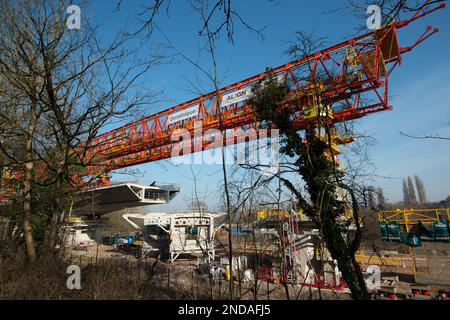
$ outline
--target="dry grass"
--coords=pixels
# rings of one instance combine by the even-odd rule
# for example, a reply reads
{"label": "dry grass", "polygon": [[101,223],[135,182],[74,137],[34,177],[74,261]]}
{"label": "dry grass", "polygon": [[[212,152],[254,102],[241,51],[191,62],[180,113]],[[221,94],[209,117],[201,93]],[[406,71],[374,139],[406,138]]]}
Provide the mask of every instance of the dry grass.
{"label": "dry grass", "polygon": [[181,294],[179,290],[158,286],[157,280],[151,280],[145,273],[140,279],[132,278],[114,265],[106,262],[101,265],[88,265],[81,268],[81,290],[68,290],[66,283],[69,274],[65,273],[69,264],[59,256],[41,257],[31,264],[27,262],[21,254],[13,254],[3,251],[0,255],[0,299],[21,299],[32,300],[37,299],[41,300],[56,299],[115,299],[173,299],[190,298],[185,294]]}
{"label": "dry grass", "polygon": [[[0,250],[0,299],[51,300],[101,300],[105,299],[120,300],[124,299],[165,300],[195,300],[224,299],[228,298],[229,283],[223,280],[210,283],[209,278],[196,272],[190,266],[172,265],[161,262],[156,263],[150,259],[139,264],[135,259],[134,265],[117,263],[117,260],[103,260],[96,265],[88,262],[81,266],[81,290],[68,290],[66,283],[69,274],[65,273],[70,263],[69,259],[63,259],[60,255],[41,257],[35,262],[31,264],[27,262],[23,254],[6,250]],[[282,285],[258,281],[258,299],[287,299]],[[254,300],[254,283],[240,284],[236,283],[234,296],[244,300]],[[292,287],[290,295],[293,300],[298,295],[298,299],[319,299],[317,290],[312,291],[304,287],[300,294],[297,288]],[[336,296],[336,294],[323,292],[321,298],[336,299],[348,299],[347,295]],[[74,258],[74,265],[79,260]]]}

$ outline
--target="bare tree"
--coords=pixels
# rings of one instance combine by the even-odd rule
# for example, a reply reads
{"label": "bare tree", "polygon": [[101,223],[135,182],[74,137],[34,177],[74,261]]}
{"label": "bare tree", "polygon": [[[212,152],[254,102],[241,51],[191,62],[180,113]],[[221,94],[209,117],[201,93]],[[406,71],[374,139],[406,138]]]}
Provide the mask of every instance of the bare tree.
{"label": "bare tree", "polygon": [[[190,0],[183,4],[176,3],[178,11],[181,6],[185,6],[189,9],[202,7],[204,10],[204,19],[201,19],[198,27],[197,36],[211,37],[217,39],[224,33],[225,33],[229,42],[234,42],[235,26],[236,22],[242,25],[247,29],[255,33],[263,38],[263,28],[257,29],[251,25],[247,24],[246,20],[239,11],[235,9],[235,0]],[[157,18],[164,11],[168,16],[170,11],[175,2],[168,0],[143,0],[140,4],[141,10],[138,14],[138,18],[141,23],[140,28],[134,34],[140,34],[144,32],[145,36],[150,36],[154,29]],[[116,10],[119,10],[123,4],[123,0],[116,0]],[[275,2],[273,0],[268,1]]]}
{"label": "bare tree", "polygon": [[[450,140],[450,137],[443,136],[439,135],[429,134],[431,135],[418,136],[409,134],[402,132],[400,132],[400,134],[406,137],[416,139],[422,139],[439,140]],[[450,124],[449,125],[450,127]]]}
{"label": "bare tree", "polygon": [[[330,11],[333,12],[339,11],[353,14],[359,18],[368,19],[367,10],[370,5],[376,5],[381,9],[382,19],[382,26],[387,25],[395,21],[399,21],[412,12],[415,12],[422,8],[426,8],[437,3],[443,3],[447,0],[432,0],[428,1],[422,0],[348,0],[346,5],[337,9]],[[365,23],[356,29],[359,31],[368,32]]]}
{"label": "bare tree", "polygon": [[[18,112],[1,114],[14,133],[23,137],[26,153],[23,160],[10,156],[17,172],[24,171],[24,233],[26,239],[31,232],[28,220],[31,214],[31,189],[33,183],[46,188],[49,197],[44,248],[52,251],[57,241],[57,227],[65,207],[76,189],[83,181],[79,178],[88,165],[97,167],[97,177],[107,169],[93,157],[88,157],[91,141],[106,124],[128,118],[132,112],[152,102],[154,97],[151,91],[133,95],[129,93],[148,70],[160,60],[159,56],[144,59],[140,58],[138,48],[131,44],[132,37],[120,30],[115,38],[107,43],[100,40],[98,33],[100,26],[91,24],[89,19],[85,17],[82,30],[69,30],[66,25],[66,10],[71,1],[36,1],[23,0],[16,2],[6,1],[1,13],[2,23],[8,27],[0,31],[0,77],[6,79],[6,90],[1,96],[23,106]],[[27,247],[29,258],[33,257],[31,237]],[[3,154],[12,154],[2,143]]]}
{"label": "bare tree", "polygon": [[377,205],[379,210],[383,210],[386,209],[386,202],[383,189],[381,187],[377,189]]}

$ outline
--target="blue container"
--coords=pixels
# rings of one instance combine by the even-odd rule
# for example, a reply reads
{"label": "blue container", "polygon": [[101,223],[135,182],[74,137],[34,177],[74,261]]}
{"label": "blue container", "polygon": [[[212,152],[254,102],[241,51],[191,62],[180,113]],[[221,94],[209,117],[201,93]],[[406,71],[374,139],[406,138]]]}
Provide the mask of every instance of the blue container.
{"label": "blue container", "polygon": [[420,221],[419,220],[418,227],[420,236],[422,240],[426,240],[430,241],[434,240],[434,235],[433,228],[430,228],[425,225]]}
{"label": "blue container", "polygon": [[401,233],[401,234],[400,238],[402,243],[406,244],[412,247],[418,247],[422,246],[420,235],[415,233],[410,234],[408,233]]}
{"label": "blue container", "polygon": [[400,235],[401,233],[400,228],[400,224],[397,222],[388,222],[387,227],[388,239],[391,240],[400,240]]}
{"label": "blue container", "polygon": [[410,245],[413,247],[418,247],[422,246],[421,239],[419,234],[411,234],[410,241]]}
{"label": "blue container", "polygon": [[437,241],[443,241],[448,242],[449,240],[449,236],[448,221],[437,221],[433,223],[433,228],[434,240]]}
{"label": "blue container", "polygon": [[380,227],[381,236],[383,239],[387,239],[388,238],[387,223],[383,221],[382,221],[379,223]]}

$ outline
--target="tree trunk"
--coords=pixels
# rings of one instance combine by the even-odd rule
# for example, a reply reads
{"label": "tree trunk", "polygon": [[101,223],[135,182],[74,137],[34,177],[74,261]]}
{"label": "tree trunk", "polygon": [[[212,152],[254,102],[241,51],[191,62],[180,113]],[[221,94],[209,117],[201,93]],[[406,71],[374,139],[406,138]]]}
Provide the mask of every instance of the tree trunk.
{"label": "tree trunk", "polygon": [[352,297],[356,300],[365,300],[369,299],[369,296],[364,279],[362,276],[359,266],[354,257],[350,252],[351,251],[344,239],[339,228],[338,229],[336,223],[324,222],[322,231],[327,248],[333,258],[337,260],[339,269],[342,273],[348,287],[352,293]]}
{"label": "tree trunk", "polygon": [[63,180],[62,174],[58,171],[55,186],[55,191],[52,205],[50,213],[48,218],[47,227],[45,238],[44,248],[48,253],[52,253],[55,248],[57,240],[57,225],[58,227],[61,205],[61,194],[60,194],[62,186],[62,178]]}
{"label": "tree trunk", "polygon": [[23,229],[26,246],[28,260],[31,262],[35,261],[36,255],[33,238],[31,222],[31,203],[32,199],[31,194],[31,183],[32,179],[33,163],[31,160],[31,144],[32,146],[31,137],[27,142],[27,157],[28,161],[25,165],[24,198],[23,207]]}
{"label": "tree trunk", "polygon": [[37,111],[36,110],[36,100],[32,97],[30,108],[30,121],[26,137],[26,156],[25,171],[24,190],[23,213],[23,230],[26,246],[28,261],[33,262],[36,258],[36,254],[33,237],[31,219],[32,188],[32,183],[34,166],[33,159],[33,139],[36,126]]}

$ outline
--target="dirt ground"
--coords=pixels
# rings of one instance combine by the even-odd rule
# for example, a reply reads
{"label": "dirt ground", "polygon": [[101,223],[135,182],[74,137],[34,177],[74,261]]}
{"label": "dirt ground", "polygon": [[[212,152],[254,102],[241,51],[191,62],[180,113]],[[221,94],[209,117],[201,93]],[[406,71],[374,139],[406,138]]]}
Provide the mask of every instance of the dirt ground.
{"label": "dirt ground", "polygon": [[[176,290],[178,294],[187,299],[225,299],[229,297],[229,283],[223,279],[210,279],[208,275],[199,274],[196,270],[197,256],[182,256],[172,264],[158,260],[154,257],[148,257],[138,260],[134,256],[116,252],[111,246],[101,245],[94,245],[86,251],[67,250],[65,255],[68,262],[82,266],[97,265],[108,265],[113,267],[115,271],[121,272],[136,281],[144,281],[163,290]],[[396,292],[406,295],[411,292],[411,285],[422,285],[417,283],[413,271],[413,264],[417,271],[425,272],[433,262],[433,256],[444,260],[444,270],[439,274],[450,275],[450,244],[423,244],[427,250],[417,249],[413,260],[410,249],[404,244],[384,242],[377,243],[377,253],[371,250],[370,245],[366,242],[363,247],[365,255],[377,255],[381,254],[385,257],[401,258],[403,262],[402,267],[397,267],[385,265],[381,265],[382,277],[399,277],[395,288]],[[348,291],[342,291],[338,292],[329,290],[289,285],[287,293],[285,286],[259,280],[257,283],[236,283],[234,297],[241,299],[288,299],[316,299],[346,300],[351,299]],[[227,256],[227,237],[221,235],[216,244],[216,256]],[[433,292],[443,289],[450,289],[449,285],[423,283]],[[241,243],[233,241],[236,249]]]}
{"label": "dirt ground", "polygon": [[[69,263],[78,265],[83,268],[97,265],[109,265],[116,271],[122,272],[135,281],[146,281],[159,289],[170,290],[175,289],[179,295],[187,299],[229,299],[229,282],[222,278],[211,279],[208,275],[199,274],[196,270],[197,262],[195,257],[186,257],[178,259],[172,264],[158,260],[154,257],[147,257],[139,260],[132,256],[116,252],[109,246],[99,245],[97,250],[97,246],[93,246],[87,251],[66,250],[66,258]],[[287,300],[286,288],[282,285],[259,280],[257,282],[245,283],[235,281],[234,299],[251,300],[255,299],[255,288],[257,288],[256,299]],[[300,286],[288,285],[289,299],[295,299],[304,300],[308,299],[347,300],[351,299],[348,291],[336,291]],[[163,295],[157,299],[169,298]]]}

